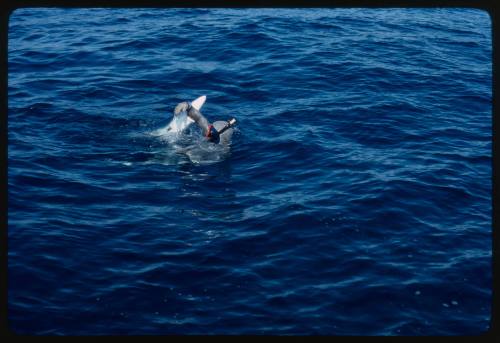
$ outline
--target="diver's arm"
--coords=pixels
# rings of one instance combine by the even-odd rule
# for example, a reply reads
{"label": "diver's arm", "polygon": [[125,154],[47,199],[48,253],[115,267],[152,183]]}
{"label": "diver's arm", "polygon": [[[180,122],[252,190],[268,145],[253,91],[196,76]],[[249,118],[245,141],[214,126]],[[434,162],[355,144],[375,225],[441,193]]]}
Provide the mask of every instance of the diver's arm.
{"label": "diver's arm", "polygon": [[201,127],[203,131],[203,135],[207,136],[209,129],[209,123],[207,120],[198,110],[191,106],[189,106],[187,113],[187,115],[197,123],[197,125]]}
{"label": "diver's arm", "polygon": [[178,104],[174,110],[174,115],[179,115],[181,112],[186,111],[187,115],[193,120],[197,123],[197,125],[201,127],[205,136],[207,136],[209,129],[210,125],[206,118],[195,108],[191,106],[192,105],[188,102],[182,102]]}

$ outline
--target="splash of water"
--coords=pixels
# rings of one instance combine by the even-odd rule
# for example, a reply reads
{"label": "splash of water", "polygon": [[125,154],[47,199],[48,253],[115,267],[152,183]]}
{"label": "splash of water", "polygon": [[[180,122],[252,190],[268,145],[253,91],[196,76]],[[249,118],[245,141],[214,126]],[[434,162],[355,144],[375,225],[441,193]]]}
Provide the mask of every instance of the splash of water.
{"label": "splash of water", "polygon": [[178,134],[182,133],[182,132],[195,121],[188,117],[186,112],[184,111],[176,115],[174,115],[172,119],[168,125],[160,129],[153,131],[151,134],[155,136],[162,136],[168,140],[168,138],[177,138]]}

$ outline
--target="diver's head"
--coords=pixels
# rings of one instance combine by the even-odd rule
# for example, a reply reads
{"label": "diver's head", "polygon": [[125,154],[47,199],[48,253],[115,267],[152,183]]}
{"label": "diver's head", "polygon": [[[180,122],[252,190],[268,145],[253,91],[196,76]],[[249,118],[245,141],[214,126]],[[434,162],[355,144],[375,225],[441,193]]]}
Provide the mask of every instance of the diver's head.
{"label": "diver's head", "polygon": [[220,136],[218,131],[211,123],[208,127],[207,134],[206,132],[206,137],[210,142],[218,144],[220,141]]}

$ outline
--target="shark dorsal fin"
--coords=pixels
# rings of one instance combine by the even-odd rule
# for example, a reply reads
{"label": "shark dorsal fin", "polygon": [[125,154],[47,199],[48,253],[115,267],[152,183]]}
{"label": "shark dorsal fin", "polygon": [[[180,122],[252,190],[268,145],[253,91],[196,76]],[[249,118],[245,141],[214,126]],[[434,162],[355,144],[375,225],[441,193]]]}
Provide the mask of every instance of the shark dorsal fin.
{"label": "shark dorsal fin", "polygon": [[205,102],[206,100],[206,96],[204,95],[199,97],[193,101],[191,103],[192,106],[199,111]]}

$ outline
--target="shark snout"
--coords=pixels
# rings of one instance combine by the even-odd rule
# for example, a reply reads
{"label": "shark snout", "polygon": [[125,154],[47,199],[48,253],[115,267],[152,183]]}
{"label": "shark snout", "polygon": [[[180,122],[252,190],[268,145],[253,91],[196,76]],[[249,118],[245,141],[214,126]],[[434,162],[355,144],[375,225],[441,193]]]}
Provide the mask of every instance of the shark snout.
{"label": "shark snout", "polygon": [[188,110],[187,109],[189,108],[189,104],[186,102],[181,102],[175,107],[174,111],[174,115],[178,115],[183,112]]}

